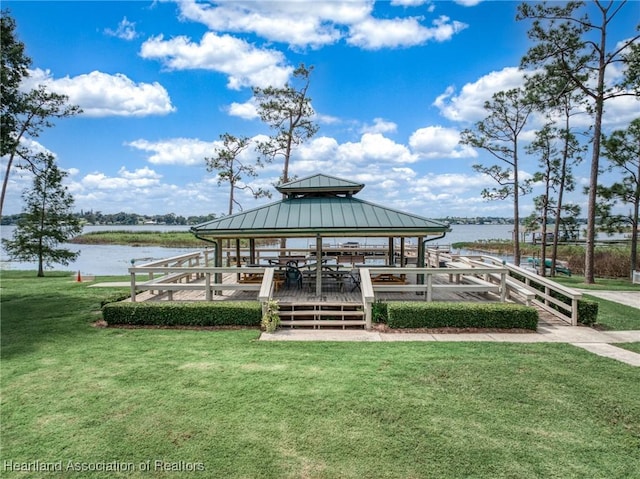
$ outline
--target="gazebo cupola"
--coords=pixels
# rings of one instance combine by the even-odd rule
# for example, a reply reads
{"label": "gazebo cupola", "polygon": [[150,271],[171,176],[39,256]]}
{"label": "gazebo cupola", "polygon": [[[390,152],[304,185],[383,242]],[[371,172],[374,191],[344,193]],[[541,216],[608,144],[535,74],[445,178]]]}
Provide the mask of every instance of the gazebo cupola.
{"label": "gazebo cupola", "polygon": [[298,180],[296,180],[277,186],[276,189],[288,199],[316,197],[339,197],[350,198],[363,189],[365,185],[342,179],[322,174],[318,174]]}

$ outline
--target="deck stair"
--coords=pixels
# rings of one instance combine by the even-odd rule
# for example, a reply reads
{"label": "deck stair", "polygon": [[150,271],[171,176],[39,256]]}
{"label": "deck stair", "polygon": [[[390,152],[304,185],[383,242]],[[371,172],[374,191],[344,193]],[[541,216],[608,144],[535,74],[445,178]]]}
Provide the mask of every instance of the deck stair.
{"label": "deck stair", "polygon": [[320,302],[316,303],[279,303],[279,314],[282,327],[300,327],[317,329],[324,328],[337,328],[341,329],[354,328],[365,328],[365,315],[361,304],[344,302]]}

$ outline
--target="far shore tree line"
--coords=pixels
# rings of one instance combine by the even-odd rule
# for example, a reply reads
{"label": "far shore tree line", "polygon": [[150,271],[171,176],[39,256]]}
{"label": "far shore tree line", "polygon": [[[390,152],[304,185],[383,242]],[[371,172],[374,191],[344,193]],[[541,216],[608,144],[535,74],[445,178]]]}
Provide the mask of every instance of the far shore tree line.
{"label": "far shore tree line", "polygon": [[[640,200],[640,117],[631,121],[627,127],[605,135],[602,130],[603,113],[611,100],[624,96],[640,96],[640,35],[630,32],[627,39],[613,46],[607,44],[607,35],[615,16],[624,15],[626,2],[595,0],[591,3],[571,2],[560,5],[553,2],[523,3],[518,7],[517,21],[531,21],[528,36],[533,45],[522,58],[521,67],[526,73],[523,87],[495,93],[485,104],[486,117],[461,133],[461,143],[485,151],[495,160],[495,164],[475,164],[472,169],[493,179],[498,186],[481,191],[486,200],[513,200],[513,263],[520,264],[521,225],[527,231],[541,230],[542,264],[546,261],[547,238],[551,238],[551,275],[555,270],[558,241],[568,231],[575,231],[582,212],[578,205],[566,202],[565,195],[576,188],[573,169],[590,154],[590,181],[587,189],[585,283],[594,283],[595,237],[600,224],[608,231],[631,230],[631,272],[637,268],[637,237]],[[28,169],[35,177],[32,189],[24,193],[25,210],[17,222],[16,237],[4,245],[12,256],[47,262],[73,260],[71,256],[56,253],[55,247],[80,227],[80,217],[71,213],[73,199],[62,183],[65,174],[56,167],[54,154],[30,151],[27,140],[34,139],[55,120],[81,114],[79,106],[68,105],[68,98],[48,91],[42,86],[29,92],[20,90],[21,81],[27,76],[31,60],[24,54],[24,46],[15,36],[15,23],[7,11],[2,11],[2,156],[8,159],[0,199],[0,219],[9,177],[12,167]],[[203,162],[207,170],[216,173],[218,185],[229,184],[227,215],[242,207],[237,197],[240,191],[248,191],[253,198],[272,197],[268,187],[253,187],[264,165],[282,160],[282,173],[277,184],[285,183],[296,178],[290,171],[291,157],[296,148],[314,136],[318,130],[309,92],[312,67],[300,64],[284,87],[252,88],[258,115],[272,133],[266,140],[257,141],[228,132],[220,134],[219,146]],[[542,186],[543,193],[532,199],[535,213],[526,218],[520,218],[521,199],[532,192],[534,186]],[[523,179],[519,175],[523,155],[537,159],[539,169],[531,178]],[[525,149],[521,147],[523,132],[529,132],[534,118],[544,118],[545,122]],[[198,217],[186,218],[170,214],[153,222],[167,224],[189,224]],[[620,180],[609,186],[600,184],[599,175],[606,169],[620,173]],[[114,224],[140,224],[139,215],[117,213],[126,217],[114,219]],[[578,127],[577,115],[590,115],[592,125],[587,129]],[[631,208],[628,215],[613,214],[613,205],[626,204]],[[609,79],[614,69],[622,74],[614,85]],[[597,14],[589,17],[589,5]],[[94,216],[89,223],[102,222]]]}
{"label": "far shore tree line", "polygon": [[[73,216],[79,220],[82,225],[123,225],[127,226],[144,225],[161,225],[180,226],[195,225],[218,218],[216,214],[184,216],[173,214],[175,213],[149,215],[125,212],[109,213],[103,213],[99,211],[82,211],[73,213]],[[16,225],[24,217],[25,213],[9,215],[2,216],[1,225]]]}

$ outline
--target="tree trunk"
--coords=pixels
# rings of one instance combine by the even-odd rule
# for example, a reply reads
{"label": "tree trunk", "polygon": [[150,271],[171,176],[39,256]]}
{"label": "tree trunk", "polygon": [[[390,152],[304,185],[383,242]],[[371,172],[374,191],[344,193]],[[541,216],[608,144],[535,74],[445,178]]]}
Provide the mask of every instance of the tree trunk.
{"label": "tree trunk", "polygon": [[514,170],[514,265],[519,267],[521,262],[520,247],[520,235],[519,204],[519,200],[520,192],[519,187],[517,166],[517,162],[516,160]]}
{"label": "tree trunk", "polygon": [[637,254],[638,234],[640,207],[640,203],[637,199],[634,206],[634,212],[632,224],[631,241],[631,269],[630,274],[632,280],[633,278],[633,274],[637,267]]}
{"label": "tree trunk", "polygon": [[13,151],[8,159],[5,176],[3,182],[2,190],[0,198],[0,218],[2,217],[3,207],[5,199],[6,191],[7,189],[9,176],[15,153]]}
{"label": "tree trunk", "polygon": [[[542,238],[541,239],[541,276],[546,277],[546,251],[547,241],[546,237],[547,231],[548,200],[548,195],[549,189],[547,179],[547,189],[545,197],[543,201],[543,211],[541,229]],[[554,272],[552,268],[551,273],[552,277]]]}
{"label": "tree trunk", "polygon": [[605,57],[606,35],[606,26],[601,31],[599,58],[598,78],[595,95],[595,110],[592,159],[590,173],[590,177],[588,201],[587,232],[585,262],[585,284],[595,284],[595,264],[596,208],[597,190],[599,170],[599,162],[603,112],[604,108],[604,92],[605,70],[606,64]]}

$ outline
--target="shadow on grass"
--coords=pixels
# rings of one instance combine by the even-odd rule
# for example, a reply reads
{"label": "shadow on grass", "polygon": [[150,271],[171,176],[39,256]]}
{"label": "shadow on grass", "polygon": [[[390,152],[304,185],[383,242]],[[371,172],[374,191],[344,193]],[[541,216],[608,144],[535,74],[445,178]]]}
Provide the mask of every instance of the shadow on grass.
{"label": "shadow on grass", "polygon": [[34,272],[12,272],[2,272],[2,300],[1,304],[2,330],[0,341],[1,354],[3,359],[36,351],[44,344],[62,341],[67,344],[85,340],[93,332],[90,323],[99,318],[98,312],[102,300],[114,292],[88,288],[87,284],[75,283],[69,273],[49,273],[43,278],[36,277]]}

